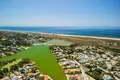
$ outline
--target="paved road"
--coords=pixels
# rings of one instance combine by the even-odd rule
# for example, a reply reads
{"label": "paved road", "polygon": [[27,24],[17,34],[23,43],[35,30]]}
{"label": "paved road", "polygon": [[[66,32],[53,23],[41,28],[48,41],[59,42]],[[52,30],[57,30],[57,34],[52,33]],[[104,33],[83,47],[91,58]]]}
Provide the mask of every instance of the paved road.
{"label": "paved road", "polygon": [[[99,66],[96,67],[102,70],[107,73],[109,73],[109,72],[109,71],[108,71],[104,69]],[[112,73],[110,72],[112,74],[113,75],[115,76],[113,77],[117,80],[120,80],[118,77],[117,77]]]}
{"label": "paved road", "polygon": [[96,67],[102,70],[107,73],[110,73],[108,71],[104,69],[99,66]]}
{"label": "paved road", "polygon": [[84,80],[90,80],[90,79],[86,74],[84,69],[82,65],[75,60],[74,60],[76,63],[80,68],[82,73],[83,79]]}
{"label": "paved road", "polygon": [[116,80],[120,80],[120,78],[119,78],[115,76],[114,77]]}

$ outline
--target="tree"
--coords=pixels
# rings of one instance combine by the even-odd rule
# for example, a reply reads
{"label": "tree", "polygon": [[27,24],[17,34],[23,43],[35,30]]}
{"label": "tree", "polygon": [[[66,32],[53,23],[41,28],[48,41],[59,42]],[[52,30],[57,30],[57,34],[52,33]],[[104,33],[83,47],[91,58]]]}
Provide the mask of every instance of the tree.
{"label": "tree", "polygon": [[101,70],[97,68],[95,70],[99,75],[102,74],[102,70]]}
{"label": "tree", "polygon": [[2,70],[0,70],[0,78],[1,80],[4,76],[4,74]]}
{"label": "tree", "polygon": [[26,64],[26,63],[30,63],[30,60],[28,58],[24,58],[23,60],[22,58],[22,62]]}
{"label": "tree", "polygon": [[8,72],[8,68],[3,68],[3,72],[6,73]]}
{"label": "tree", "polygon": [[12,65],[10,68],[11,73],[12,72],[16,70],[18,70],[18,66],[15,64],[16,65]]}
{"label": "tree", "polygon": [[39,79],[40,80],[44,80],[45,77],[44,76],[40,76]]}
{"label": "tree", "polygon": [[18,64],[18,67],[23,67],[23,62],[21,60]]}
{"label": "tree", "polygon": [[24,73],[24,69],[21,69],[20,72],[23,73]]}

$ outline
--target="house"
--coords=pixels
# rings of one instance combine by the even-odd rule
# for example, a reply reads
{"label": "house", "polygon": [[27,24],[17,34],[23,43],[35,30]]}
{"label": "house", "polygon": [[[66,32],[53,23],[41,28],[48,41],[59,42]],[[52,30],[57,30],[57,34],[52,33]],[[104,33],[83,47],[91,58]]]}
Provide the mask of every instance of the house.
{"label": "house", "polygon": [[103,80],[113,80],[113,78],[109,75],[104,75],[103,78]]}
{"label": "house", "polygon": [[112,68],[112,66],[110,62],[106,62],[107,68],[110,69]]}
{"label": "house", "polygon": [[70,75],[70,80],[81,80],[81,77],[78,75]]}
{"label": "house", "polygon": [[66,73],[71,73],[80,72],[81,71],[80,68],[70,68],[72,69],[67,69],[63,71]]}

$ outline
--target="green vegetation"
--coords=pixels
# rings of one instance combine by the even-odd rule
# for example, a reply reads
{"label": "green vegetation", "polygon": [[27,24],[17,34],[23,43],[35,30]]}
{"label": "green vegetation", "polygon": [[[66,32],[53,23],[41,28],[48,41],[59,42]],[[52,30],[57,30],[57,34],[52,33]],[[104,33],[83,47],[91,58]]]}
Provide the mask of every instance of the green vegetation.
{"label": "green vegetation", "polygon": [[99,69],[97,67],[97,69],[87,72],[86,73],[97,80],[102,80],[103,72]]}
{"label": "green vegetation", "polygon": [[42,44],[49,45],[57,45],[64,46],[68,46],[74,43],[68,41],[62,40],[53,39],[53,40],[48,41]]}
{"label": "green vegetation", "polygon": [[0,40],[4,40],[3,41],[8,39],[4,37]]}
{"label": "green vegetation", "polygon": [[23,60],[21,59],[17,59],[17,60],[4,66],[3,65],[2,70],[4,68],[8,68],[9,70],[11,66],[17,64],[21,61]]}
{"label": "green vegetation", "polygon": [[30,48],[26,50],[19,53],[15,54],[11,56],[7,56],[3,58],[0,59],[0,61],[5,61],[10,60],[16,58],[18,59],[23,58],[28,58],[34,61],[40,69],[40,71],[47,75],[48,75],[54,80],[66,80],[66,78],[62,69],[56,61],[56,57],[53,55],[49,49],[49,46],[42,45],[40,46],[33,46]]}

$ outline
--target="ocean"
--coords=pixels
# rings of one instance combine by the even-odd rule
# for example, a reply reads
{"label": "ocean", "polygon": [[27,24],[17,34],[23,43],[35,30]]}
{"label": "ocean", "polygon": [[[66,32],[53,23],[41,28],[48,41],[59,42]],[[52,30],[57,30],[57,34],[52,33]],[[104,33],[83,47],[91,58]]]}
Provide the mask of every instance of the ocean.
{"label": "ocean", "polygon": [[103,37],[118,38],[120,38],[120,28],[106,29],[98,29],[92,28],[88,29],[90,28],[83,29],[79,28],[78,26],[78,28],[74,27],[76,28],[71,27],[73,28],[67,27],[37,27],[33,26],[32,28],[32,26],[28,27],[30,26],[25,27],[21,26],[23,27],[19,26],[14,27],[16,26],[12,27],[13,26],[0,26],[0,30],[7,30],[20,31],[35,32],[42,32],[47,33],[62,34],[75,35],[86,36],[90,36]]}

